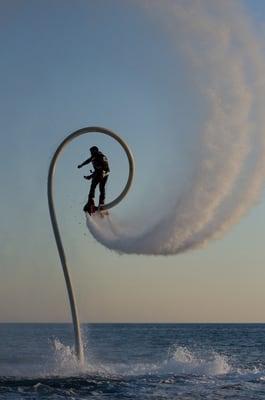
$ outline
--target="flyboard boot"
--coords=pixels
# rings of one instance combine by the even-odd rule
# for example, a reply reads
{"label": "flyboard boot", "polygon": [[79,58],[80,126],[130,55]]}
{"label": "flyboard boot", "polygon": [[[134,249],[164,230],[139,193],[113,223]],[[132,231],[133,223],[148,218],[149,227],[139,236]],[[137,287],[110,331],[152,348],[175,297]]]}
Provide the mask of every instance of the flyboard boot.
{"label": "flyboard boot", "polygon": [[104,216],[108,216],[109,214],[108,210],[104,209],[104,202],[103,204],[99,204],[97,208],[98,211],[102,219]]}
{"label": "flyboard boot", "polygon": [[85,213],[86,212],[90,215],[91,215],[96,212],[96,207],[93,199],[89,199],[87,203],[85,205],[83,209]]}

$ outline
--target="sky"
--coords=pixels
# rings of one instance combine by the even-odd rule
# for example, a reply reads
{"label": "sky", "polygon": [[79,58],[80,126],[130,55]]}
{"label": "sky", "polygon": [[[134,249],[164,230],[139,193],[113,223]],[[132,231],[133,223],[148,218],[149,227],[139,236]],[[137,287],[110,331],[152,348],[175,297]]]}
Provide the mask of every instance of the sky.
{"label": "sky", "polygon": [[[181,39],[175,36],[174,20],[169,19],[170,8],[182,1],[151,2],[134,0],[58,1],[8,0],[0,2],[0,36],[1,50],[0,73],[1,145],[0,274],[0,322],[63,322],[71,320],[65,285],[49,218],[47,199],[47,173],[52,154],[66,135],[85,126],[103,126],[120,134],[130,147],[135,157],[136,171],[132,189],[124,201],[111,212],[119,218],[125,218],[128,225],[147,224],[172,206],[173,200],[183,189],[194,173],[195,160],[201,156],[197,133],[199,126],[203,125],[208,111],[197,82],[201,76],[184,58]],[[89,157],[89,147],[96,144],[109,157],[111,172],[107,189],[107,199],[111,200],[121,191],[127,177],[127,161],[119,145],[109,138],[95,133],[76,140],[67,148],[59,160],[56,172],[56,210],[82,322],[264,322],[265,282],[264,256],[265,216],[264,190],[255,205],[219,239],[209,241],[205,247],[172,256],[120,255],[98,243],[88,230],[82,209],[90,186],[82,177],[90,171],[88,166],[79,171],[76,166]],[[248,19],[254,34],[261,43],[265,35],[265,4],[260,0],[246,0],[235,2],[244,7],[243,15]],[[198,46],[196,56],[203,59],[203,53]],[[239,50],[239,44],[234,43],[235,54]]]}

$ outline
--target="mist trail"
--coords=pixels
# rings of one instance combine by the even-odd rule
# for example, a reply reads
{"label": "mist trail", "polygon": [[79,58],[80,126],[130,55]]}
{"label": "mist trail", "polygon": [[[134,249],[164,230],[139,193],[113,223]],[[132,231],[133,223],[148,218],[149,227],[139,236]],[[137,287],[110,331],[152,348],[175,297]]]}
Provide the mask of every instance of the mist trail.
{"label": "mist trail", "polygon": [[198,159],[192,162],[193,177],[189,184],[177,198],[174,207],[170,208],[167,214],[154,224],[146,227],[144,233],[132,232],[117,223],[112,217],[102,220],[96,217],[86,219],[88,227],[97,240],[107,247],[122,253],[165,255],[175,254],[205,245],[210,239],[219,237],[241,218],[258,199],[265,181],[265,114],[263,110],[265,103],[265,63],[258,37],[253,32],[245,12],[237,1],[182,0],[162,2],[148,1],[144,3],[146,12],[161,15],[161,23],[174,41],[176,50],[193,72],[194,91],[199,92],[207,110],[207,116],[196,132],[199,142]]}

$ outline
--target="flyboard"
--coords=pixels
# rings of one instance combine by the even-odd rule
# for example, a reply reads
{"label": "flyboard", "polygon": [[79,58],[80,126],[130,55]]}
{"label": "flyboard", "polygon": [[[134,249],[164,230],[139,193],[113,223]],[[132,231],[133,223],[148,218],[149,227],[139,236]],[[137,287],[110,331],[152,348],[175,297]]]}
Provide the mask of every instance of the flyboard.
{"label": "flyboard", "polygon": [[85,205],[83,209],[84,212],[89,214],[91,216],[94,214],[98,214],[101,218],[105,218],[104,217],[109,215],[109,213],[107,210],[100,206],[96,206],[94,203],[94,201],[88,201]]}

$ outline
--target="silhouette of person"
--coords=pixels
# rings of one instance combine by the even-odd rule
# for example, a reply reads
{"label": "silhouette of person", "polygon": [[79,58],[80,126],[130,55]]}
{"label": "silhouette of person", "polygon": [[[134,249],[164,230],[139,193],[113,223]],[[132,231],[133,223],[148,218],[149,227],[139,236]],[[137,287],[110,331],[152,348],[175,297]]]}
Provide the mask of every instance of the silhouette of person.
{"label": "silhouette of person", "polygon": [[80,168],[92,162],[94,169],[91,175],[85,176],[83,177],[88,180],[92,179],[92,180],[88,197],[88,202],[84,207],[84,211],[91,211],[95,205],[94,200],[96,187],[99,185],[100,196],[99,197],[99,208],[105,204],[105,188],[108,178],[110,172],[108,160],[106,156],[101,152],[99,150],[97,146],[92,146],[90,149],[91,157],[86,160],[77,167]]}

